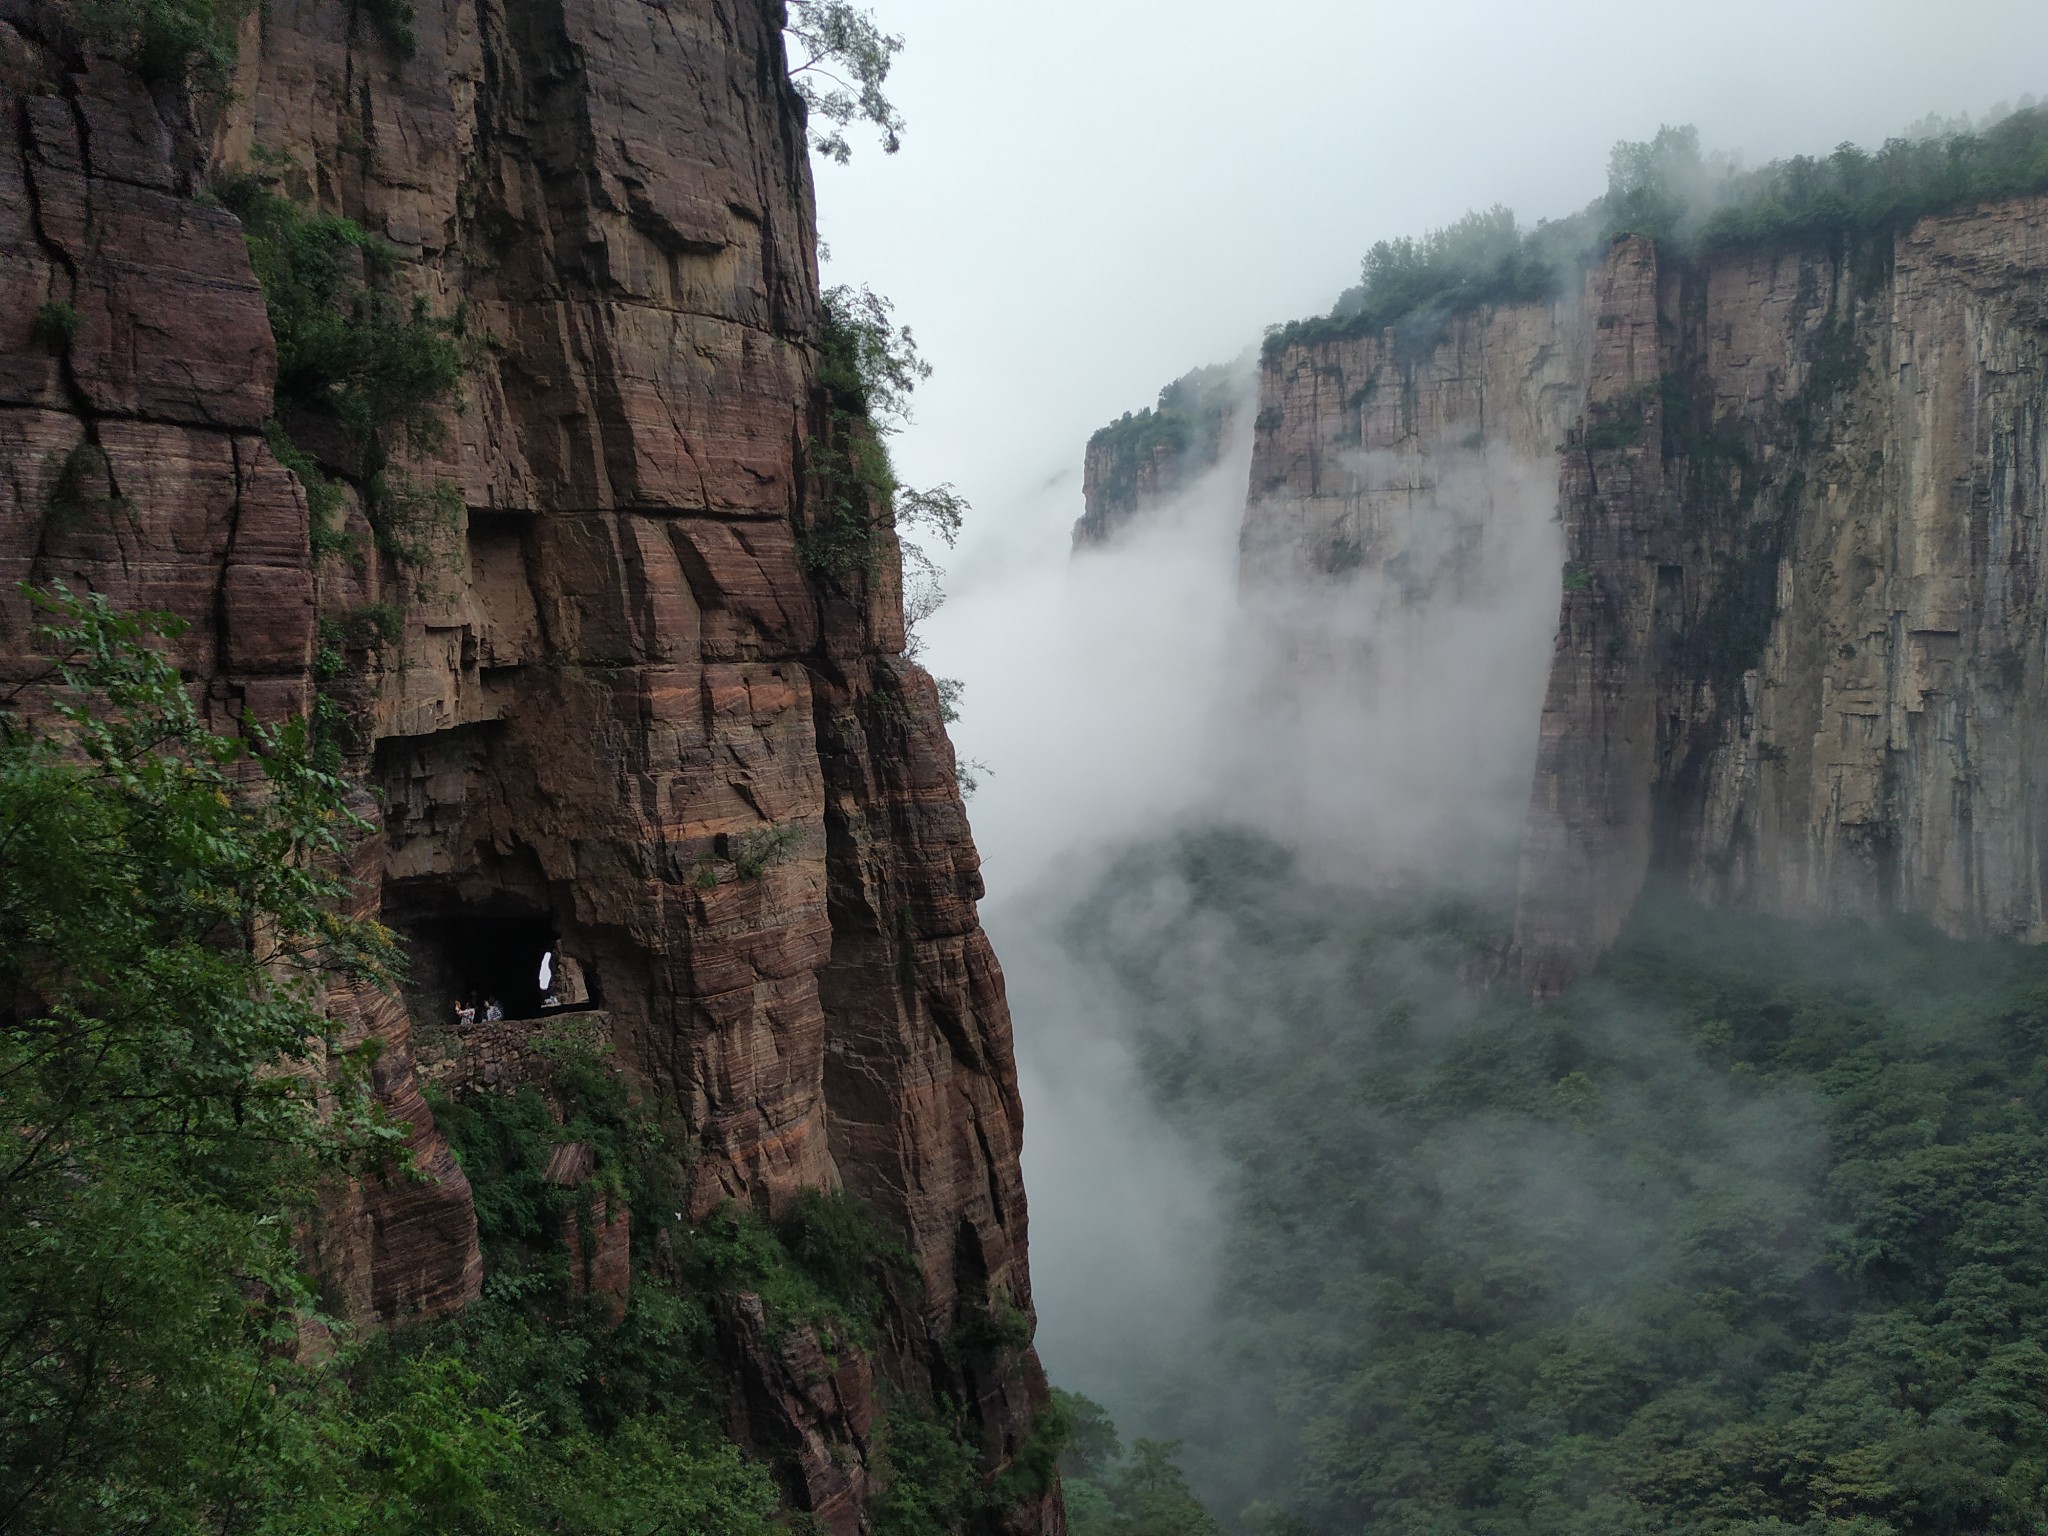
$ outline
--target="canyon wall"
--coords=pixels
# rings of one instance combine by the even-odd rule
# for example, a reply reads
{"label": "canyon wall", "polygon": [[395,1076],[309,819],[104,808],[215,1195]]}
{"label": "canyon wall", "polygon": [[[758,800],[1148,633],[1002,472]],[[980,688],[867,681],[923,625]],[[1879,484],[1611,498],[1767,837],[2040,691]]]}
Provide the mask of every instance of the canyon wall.
{"label": "canyon wall", "polygon": [[[1046,1397],[1030,1350],[976,1358],[944,1343],[996,1311],[1030,1312],[1017,1098],[1002,976],[975,914],[982,887],[932,679],[906,657],[894,540],[866,572],[824,576],[800,553],[805,529],[822,514],[807,444],[822,427],[814,218],[802,110],[787,82],[778,0],[419,0],[416,51],[394,50],[350,4],[271,0],[245,22],[230,104],[210,105],[78,52],[39,0],[0,0],[0,575],[10,670],[23,672],[28,620],[16,582],[59,580],[191,620],[177,657],[219,721],[304,714],[320,687],[337,710],[371,834],[356,849],[363,906],[409,941],[414,1015],[438,1015],[484,966],[530,967],[544,949],[573,957],[632,1081],[676,1110],[692,1136],[688,1222],[730,1199],[772,1216],[805,1188],[848,1189],[872,1204],[916,1259],[875,1355],[826,1369],[742,1309],[726,1321],[740,1432],[783,1468],[793,1502],[836,1532],[863,1529],[879,1380],[963,1403],[992,1474],[1009,1464]],[[466,326],[469,365],[444,448],[407,473],[460,488],[424,559],[394,559],[348,496],[353,552],[311,554],[305,491],[266,445],[277,356],[239,227],[207,191],[223,170],[255,170],[302,206],[349,216],[396,250],[395,286]],[[331,1004],[352,1038],[379,1037],[379,1092],[412,1126],[421,1180],[374,1181],[348,1194],[312,1242],[331,1295],[360,1320],[437,1316],[476,1296],[480,1273],[468,1188],[419,1097],[403,1002],[337,987]],[[1056,1492],[1003,1517],[1015,1532],[1061,1529]],[[75,336],[49,336],[48,304],[72,306]]]}
{"label": "canyon wall", "polygon": [[[1464,458],[1507,452],[1552,479],[1565,547],[1548,690],[1528,703],[1536,769],[1522,836],[1512,971],[1538,992],[1554,992],[1606,949],[1648,880],[1673,880],[1698,897],[1796,914],[1911,912],[1953,933],[2047,939],[2048,556],[2042,532],[2048,424],[2048,200],[2031,197],[1929,216],[1899,235],[1678,259],[1644,238],[1618,240],[1557,300],[1412,316],[1385,332],[1280,341],[1264,356],[1243,545],[1247,592],[1347,583],[1361,569],[1404,579],[1420,549],[1458,544],[1489,511],[1437,491]],[[1399,580],[1353,587],[1362,602],[1404,592]]]}

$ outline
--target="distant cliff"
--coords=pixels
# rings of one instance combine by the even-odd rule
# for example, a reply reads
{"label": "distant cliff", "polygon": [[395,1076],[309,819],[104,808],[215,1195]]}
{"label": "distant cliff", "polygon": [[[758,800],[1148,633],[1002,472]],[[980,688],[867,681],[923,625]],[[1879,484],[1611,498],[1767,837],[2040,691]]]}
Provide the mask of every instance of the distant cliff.
{"label": "distant cliff", "polygon": [[[2048,485],[2048,187],[1857,225],[1834,203],[1793,219],[1780,204],[1722,212],[1706,240],[1628,232],[1603,241],[1532,298],[1531,237],[1476,215],[1471,239],[1493,242],[1486,262],[1383,322],[1363,306],[1274,334],[1263,356],[1243,544],[1246,582],[1386,567],[1422,534],[1423,488],[1461,453],[1487,447],[1551,466],[1565,539],[1558,622],[1521,855],[1512,967],[1538,992],[1552,992],[1607,948],[1649,878],[1671,878],[1704,898],[1794,913],[1908,912],[1954,933],[2048,937]],[[2024,183],[2040,114],[2024,114],[2001,129],[2013,151],[1990,184]],[[1380,248],[1382,268],[1407,281],[1427,251]],[[1847,150],[1822,170],[1870,176]]]}
{"label": "distant cliff", "polygon": [[[465,994],[529,990],[543,953],[567,958],[631,1084],[687,1128],[684,1210],[633,1212],[638,1231],[698,1222],[725,1201],[772,1220],[810,1189],[855,1193],[909,1256],[875,1344],[834,1358],[744,1309],[723,1316],[733,1432],[776,1464],[791,1504],[834,1532],[863,1530],[878,1483],[880,1416],[890,1390],[957,1405],[987,1480],[1011,1465],[1047,1396],[1031,1349],[1018,1104],[1002,975],[975,915],[982,887],[932,679],[905,656],[896,546],[885,526],[862,561],[817,556],[826,506],[814,444],[843,427],[819,379],[820,304],[803,110],[787,83],[778,0],[457,0],[421,5],[404,46],[330,0],[270,0],[246,19],[226,107],[79,50],[59,7],[3,0],[0,21],[0,598],[16,672],[29,622],[17,582],[59,580],[191,620],[178,659],[221,723],[319,714],[333,726],[375,832],[356,849],[363,907],[406,941],[413,977],[406,999],[337,987],[330,1007],[345,1038],[379,1037],[378,1092],[412,1131],[421,1178],[352,1189],[312,1240],[323,1283],[357,1322],[446,1315],[476,1298],[481,1272],[470,1190],[421,1099],[410,1038]],[[377,481],[346,442],[278,413],[278,350],[238,219],[221,205],[229,172],[252,173],[298,208],[351,219],[378,280],[462,337],[462,396],[400,483]],[[1044,1473],[991,1522],[1021,1534],[1063,1527]],[[409,499],[424,509],[404,542],[376,512]],[[953,1347],[996,1319],[1003,1348]]]}
{"label": "distant cliff", "polygon": [[1250,392],[1249,359],[1194,370],[1162,389],[1155,407],[1124,415],[1092,435],[1084,459],[1084,512],[1072,531],[1075,548],[1105,543],[1132,518],[1167,499],[1220,460]]}

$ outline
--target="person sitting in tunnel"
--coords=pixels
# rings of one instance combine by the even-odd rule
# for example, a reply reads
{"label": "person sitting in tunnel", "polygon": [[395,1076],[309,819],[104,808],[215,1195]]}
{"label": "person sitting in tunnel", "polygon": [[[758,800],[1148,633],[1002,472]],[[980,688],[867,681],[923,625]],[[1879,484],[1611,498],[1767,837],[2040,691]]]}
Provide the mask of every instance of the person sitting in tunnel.
{"label": "person sitting in tunnel", "polygon": [[484,1016],[485,1022],[495,1022],[503,1020],[504,1016],[503,1010],[497,999],[493,997],[486,1000]]}
{"label": "person sitting in tunnel", "polygon": [[456,1024],[459,1029],[473,1026],[476,1021],[476,1010],[472,1007],[466,1007],[458,997],[454,1002],[454,1009]]}

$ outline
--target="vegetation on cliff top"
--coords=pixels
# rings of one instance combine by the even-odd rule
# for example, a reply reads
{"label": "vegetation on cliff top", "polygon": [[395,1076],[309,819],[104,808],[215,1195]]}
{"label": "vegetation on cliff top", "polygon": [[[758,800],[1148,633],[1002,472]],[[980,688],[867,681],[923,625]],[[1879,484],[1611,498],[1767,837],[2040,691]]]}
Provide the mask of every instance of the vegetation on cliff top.
{"label": "vegetation on cliff top", "polygon": [[1124,1002],[1149,1094],[1168,1116],[1219,1150],[1234,1172],[1220,1309],[1143,1422],[1184,1438],[1197,1484],[1238,1527],[1305,1534],[1399,1529],[1504,1536],[2033,1533],[2048,1490],[2048,952],[2017,945],[1952,942],[1919,927],[1816,926],[1652,902],[1597,976],[1543,1010],[1459,979],[1488,955],[1497,920],[1483,910],[1379,903],[1317,885],[1261,841],[1214,833],[1133,852],[1075,913],[1067,943]]}
{"label": "vegetation on cliff top", "polygon": [[1271,329],[1265,352],[1394,330],[1431,342],[1442,319],[1488,304],[1539,302],[1560,291],[1615,237],[1637,233],[1687,255],[1794,244],[1838,248],[1847,242],[1890,237],[1926,215],[1986,200],[2048,191],[2048,109],[2028,103],[1979,127],[1931,122],[1870,152],[1845,143],[1826,157],[1797,156],[1748,170],[1701,154],[1696,129],[1665,127],[1650,141],[1619,143],[1611,154],[1607,194],[1573,216],[1523,229],[1504,206],[1470,215],[1421,239],[1378,241],[1364,258],[1360,283],[1342,295],[1328,315]]}
{"label": "vegetation on cliff top", "polygon": [[1190,455],[1196,468],[1214,464],[1221,453],[1226,419],[1241,380],[1241,371],[1226,363],[1194,369],[1161,389],[1156,406],[1125,415],[1094,432],[1088,446],[1099,467],[1095,487],[1099,507],[1127,509],[1134,504],[1141,472],[1161,448],[1180,461]]}

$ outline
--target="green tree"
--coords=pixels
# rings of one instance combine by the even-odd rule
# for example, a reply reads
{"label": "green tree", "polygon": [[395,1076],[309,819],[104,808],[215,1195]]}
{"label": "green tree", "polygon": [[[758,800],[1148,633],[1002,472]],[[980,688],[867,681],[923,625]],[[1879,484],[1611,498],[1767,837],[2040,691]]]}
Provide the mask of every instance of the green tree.
{"label": "green tree", "polygon": [[[922,533],[952,546],[969,505],[950,483],[923,491],[900,484],[884,439],[907,424],[911,392],[932,373],[909,327],[895,324],[891,302],[868,289],[839,285],[823,294],[819,344],[819,379],[826,401],[824,428],[810,443],[811,464],[824,503],[805,535],[802,554],[814,573],[844,582],[872,570],[883,530],[893,527],[900,536]],[[916,537],[901,538],[907,574],[929,585],[911,611],[929,615],[943,598],[936,590],[936,567]]]}
{"label": "green tree", "polygon": [[837,163],[847,163],[852,151],[844,132],[858,121],[870,124],[878,131],[885,154],[899,151],[903,120],[882,90],[903,40],[882,31],[871,13],[842,0],[789,0],[787,34],[803,57],[792,61],[790,77],[812,120],[811,143],[814,150]]}
{"label": "green tree", "polygon": [[48,710],[0,715],[0,1119],[11,1132],[0,1155],[0,1440],[11,1452],[0,1474],[0,1529],[120,1529],[162,1520],[241,1434],[247,1403],[265,1392],[263,1350],[289,1337],[309,1302],[291,1242],[293,1221],[310,1209],[321,1177],[367,1155],[394,1155],[398,1128],[382,1122],[359,1085],[359,1061],[326,1042],[320,998],[328,974],[381,975],[390,953],[381,932],[337,917],[345,890],[333,871],[358,821],[345,809],[343,784],[313,766],[303,726],[251,727],[238,739],[207,730],[175,667],[148,643],[175,626],[149,625],[59,590],[47,599]]}
{"label": "green tree", "polygon": [[[404,1335],[358,1339],[318,1310],[293,1240],[331,1179],[355,1171],[403,1177],[402,1128],[381,1118],[363,1085],[365,1059],[330,1040],[321,998],[334,975],[389,982],[394,954],[381,929],[348,920],[342,856],[358,829],[341,781],[318,768],[302,724],[225,736],[207,728],[175,667],[155,646],[175,624],[127,617],[56,590],[41,647],[59,659],[33,689],[40,707],[0,713],[0,1126],[0,1532],[60,1536],[131,1532],[186,1536],[431,1536],[518,1533],[768,1536],[779,1527],[773,1482],[720,1432],[705,1405],[707,1316],[642,1276],[626,1320],[556,1319],[504,1302]],[[570,1061],[562,1076],[584,1084],[572,1129],[607,1151],[650,1144],[617,1085]],[[811,1220],[806,1241],[835,1277],[855,1269],[856,1217],[833,1209]],[[511,1184],[472,1148],[484,1209],[502,1228]],[[307,1333],[335,1341],[323,1358],[296,1358]]]}
{"label": "green tree", "polygon": [[1058,1463],[1063,1480],[1070,1527],[1076,1536],[1221,1536],[1221,1526],[1189,1488],[1177,1460],[1181,1444],[1137,1438],[1126,1456],[1116,1426],[1103,1406],[1082,1395],[1055,1389],[1054,1396],[1066,1439]]}

